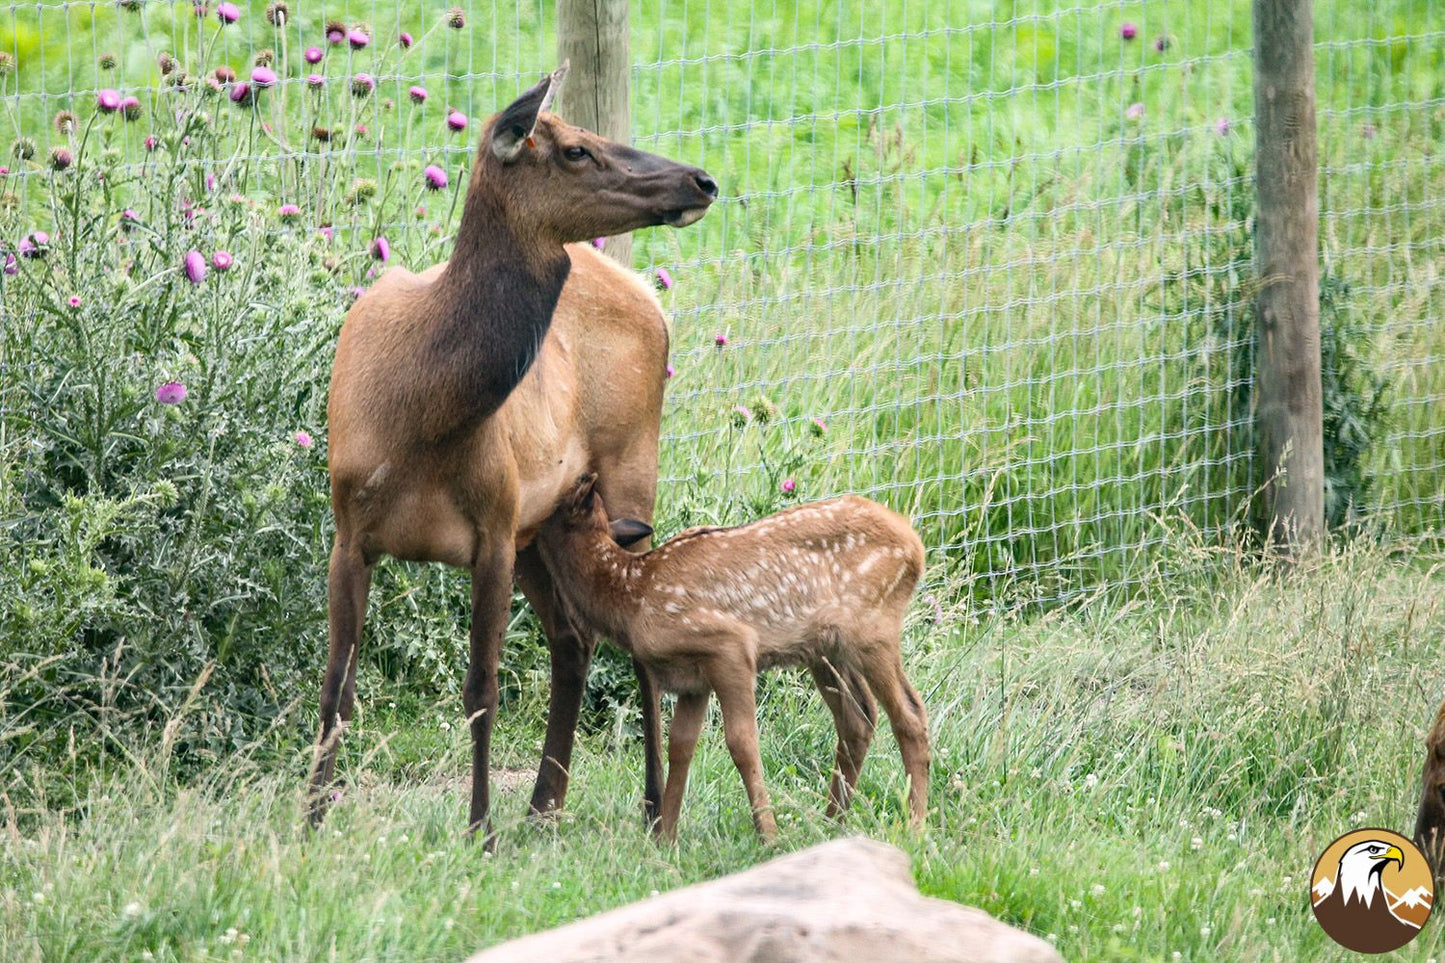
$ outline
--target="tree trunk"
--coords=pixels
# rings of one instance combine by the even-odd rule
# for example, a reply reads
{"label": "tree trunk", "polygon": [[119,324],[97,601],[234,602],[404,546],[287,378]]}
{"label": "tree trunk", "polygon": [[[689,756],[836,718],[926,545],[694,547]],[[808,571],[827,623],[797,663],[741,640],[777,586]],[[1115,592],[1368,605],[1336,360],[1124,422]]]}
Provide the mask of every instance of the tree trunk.
{"label": "tree trunk", "polygon": [[1253,0],[1257,187],[1256,265],[1262,286],[1257,298],[1256,391],[1266,533],[1270,545],[1289,558],[1316,547],[1324,534],[1322,407],[1319,315],[1317,160],[1312,0]]}
{"label": "tree trunk", "polygon": [[[559,114],[572,123],[624,144],[631,144],[629,0],[557,0],[558,61],[570,60],[569,76],[560,96]],[[631,266],[632,240],[630,234],[607,238],[604,251],[626,266]]]}

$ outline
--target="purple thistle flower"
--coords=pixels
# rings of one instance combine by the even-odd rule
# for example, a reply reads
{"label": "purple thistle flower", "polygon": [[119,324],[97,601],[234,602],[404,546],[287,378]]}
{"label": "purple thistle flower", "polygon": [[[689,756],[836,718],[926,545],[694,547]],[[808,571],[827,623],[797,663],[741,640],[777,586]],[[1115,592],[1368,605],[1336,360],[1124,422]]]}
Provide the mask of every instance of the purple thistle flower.
{"label": "purple thistle flower", "polygon": [[73,295],[67,298],[67,304],[73,309],[78,309],[82,304],[82,300],[78,295]]}
{"label": "purple thistle flower", "polygon": [[97,92],[97,106],[102,113],[110,113],[114,112],[120,108],[122,98],[118,91],[111,89],[103,89]]}
{"label": "purple thistle flower", "polygon": [[233,266],[234,260],[232,256],[229,252],[222,250],[218,250],[213,253],[211,261],[213,267],[218,271],[224,272],[228,270]]}
{"label": "purple thistle flower", "polygon": [[427,165],[423,171],[426,187],[431,190],[438,191],[444,189],[448,186],[448,177],[445,171],[437,165]]}
{"label": "purple thistle flower", "polygon": [[714,343],[719,348],[725,347],[728,343],[728,337],[724,334],[720,333],[715,336]]}
{"label": "purple thistle flower", "polygon": [[53,170],[57,171],[61,171],[65,170],[71,166],[73,162],[73,155],[67,148],[57,147],[52,149],[50,156],[50,165]]}
{"label": "purple thistle flower", "polygon": [[606,237],[597,237],[590,241],[595,250],[602,250],[606,241]]}
{"label": "purple thistle flower", "polygon": [[128,121],[138,120],[142,112],[141,101],[133,95],[124,97],[120,102],[119,109],[124,119]]}
{"label": "purple thistle flower", "polygon": [[187,396],[187,387],[179,381],[169,381],[159,386],[155,392],[155,398],[159,403],[170,406],[177,405],[184,401]]}
{"label": "purple thistle flower", "polygon": [[193,15],[199,19],[202,19],[209,15],[209,5],[202,3],[197,3],[193,5]]}
{"label": "purple thistle flower", "polygon": [[379,236],[372,241],[369,249],[371,256],[378,261],[384,263],[389,260],[391,252],[388,240],[383,236]]}
{"label": "purple thistle flower", "polygon": [[324,85],[325,81],[325,77],[321,74],[311,73],[306,78],[306,83],[309,88],[315,90],[321,89]]}
{"label": "purple thistle flower", "polygon": [[147,136],[144,141],[144,146],[147,151],[155,151],[158,142],[154,136]]}
{"label": "purple thistle flower", "polygon": [[358,28],[354,28],[347,33],[346,39],[353,50],[359,50],[364,48],[370,44],[370,36]]}
{"label": "purple thistle flower", "polygon": [[363,97],[370,95],[374,90],[376,85],[374,80],[368,73],[360,72],[354,75],[351,84],[351,91],[354,96]]}
{"label": "purple thistle flower", "polygon": [[338,45],[346,39],[346,32],[338,28],[328,29],[325,36],[328,43],[332,45]]}
{"label": "purple thistle flower", "polygon": [[200,284],[206,276],[207,272],[206,260],[198,250],[191,250],[184,256],[183,269],[184,273],[188,280],[195,284]]}
{"label": "purple thistle flower", "polygon": [[320,63],[324,56],[324,52],[322,48],[316,46],[312,46],[305,49],[303,56],[305,61],[309,64],[315,64]]}
{"label": "purple thistle flower", "polygon": [[359,286],[354,286],[348,291],[353,301],[360,299],[366,292],[366,288]]}
{"label": "purple thistle flower", "polygon": [[810,432],[815,436],[820,437],[826,433],[828,429],[826,422],[819,418],[815,417],[810,420]]}
{"label": "purple thistle flower", "polygon": [[400,44],[403,49],[408,49],[414,44],[414,37],[408,32],[402,31],[399,36],[399,40]]}
{"label": "purple thistle flower", "polygon": [[329,225],[324,225],[318,228],[318,232],[328,243],[332,243],[334,240],[334,228]]}
{"label": "purple thistle flower", "polygon": [[1216,120],[1214,126],[1214,130],[1217,135],[1221,137],[1225,137],[1231,132],[1232,126],[1228,118],[1221,117]]}
{"label": "purple thistle flower", "polygon": [[468,125],[468,120],[466,116],[460,112],[453,109],[449,111],[446,120],[446,126],[454,132],[459,132],[465,130]]}
{"label": "purple thistle flower", "polygon": [[1140,102],[1134,102],[1125,110],[1125,116],[1128,120],[1137,121],[1143,118],[1145,110],[1144,105]]}
{"label": "purple thistle flower", "polygon": [[3,269],[4,274],[12,276],[18,274],[19,267],[17,257],[12,253],[5,253]]}
{"label": "purple thistle flower", "polygon": [[301,209],[296,205],[291,203],[287,203],[281,205],[278,209],[278,216],[284,221],[292,221],[299,217],[301,213]]}
{"label": "purple thistle flower", "polygon": [[33,259],[43,257],[49,240],[48,235],[42,231],[38,231],[21,239],[17,247],[18,253],[22,258]]}
{"label": "purple thistle flower", "polygon": [[408,93],[411,100],[414,104],[421,104],[425,102],[429,94],[423,86],[415,85],[410,87]]}
{"label": "purple thistle flower", "polygon": [[753,413],[748,407],[741,405],[734,405],[731,410],[732,420],[735,426],[742,427],[753,420]]}
{"label": "purple thistle flower", "polygon": [[789,495],[793,494],[796,489],[796,483],[794,479],[790,477],[783,480],[780,487],[782,492]]}
{"label": "purple thistle flower", "polygon": [[244,81],[240,81],[233,84],[229,93],[229,97],[231,101],[239,106],[245,106],[249,104],[251,100],[251,89],[249,84]]}
{"label": "purple thistle flower", "polygon": [[666,366],[666,378],[671,379],[675,374],[675,370],[674,366],[669,362]]}
{"label": "purple thistle flower", "polygon": [[1134,40],[1138,33],[1138,29],[1137,25],[1131,22],[1126,22],[1121,25],[1119,33],[1121,38],[1126,41]]}
{"label": "purple thistle flower", "polygon": [[277,74],[273,70],[268,67],[262,66],[256,66],[251,73],[251,83],[257,89],[265,89],[274,86],[278,80]]}
{"label": "purple thistle flower", "polygon": [[663,267],[658,267],[655,272],[657,285],[661,290],[670,290],[674,285],[673,279],[669,271]]}
{"label": "purple thistle flower", "polygon": [[314,442],[313,438],[306,430],[299,430],[294,433],[293,438],[296,444],[302,448],[307,449],[312,449]]}
{"label": "purple thistle flower", "polygon": [[231,24],[236,22],[240,17],[240,10],[234,3],[228,2],[222,2],[217,5],[216,10],[216,14],[219,20],[224,24]]}
{"label": "purple thistle flower", "polygon": [[1167,51],[1171,44],[1169,37],[1161,34],[1154,42],[1154,48],[1156,52],[1163,53]]}

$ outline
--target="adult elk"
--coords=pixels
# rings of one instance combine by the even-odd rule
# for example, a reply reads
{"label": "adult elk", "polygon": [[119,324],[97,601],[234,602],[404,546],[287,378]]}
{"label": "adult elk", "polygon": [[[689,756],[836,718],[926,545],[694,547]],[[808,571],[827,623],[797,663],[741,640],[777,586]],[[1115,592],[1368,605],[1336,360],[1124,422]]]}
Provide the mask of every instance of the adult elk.
{"label": "adult elk", "polygon": [[1414,840],[1426,857],[1437,877],[1445,876],[1445,822],[1445,704],[1442,704],[1425,742],[1426,750]]}
{"label": "adult elk", "polygon": [[[321,724],[312,768],[310,812],[314,824],[324,813],[339,738],[353,711],[358,652],[372,566],[382,556],[445,563],[471,571],[470,658],[462,695],[473,743],[470,829],[489,827],[489,740],[498,699],[497,672],[514,577],[540,617],[552,654],[552,688],[544,755],[531,805],[536,812],[562,805],[577,717],[594,638],[568,624],[546,568],[529,541],[579,471],[597,471],[608,497],[645,518],[651,515],[656,482],[658,434],[668,335],[658,302],[637,277],[574,241],[664,224],[681,228],[701,218],[718,193],[715,182],[701,170],[632,149],[565,123],[547,111],[564,78],[565,64],[489,121],[482,133],[451,260],[416,274],[394,267],[351,307],[340,333],[329,398],[329,464],[336,533],[329,570],[329,656],[320,699]],[[660,800],[661,768],[657,695],[641,667],[647,757],[647,800],[654,813]]]}

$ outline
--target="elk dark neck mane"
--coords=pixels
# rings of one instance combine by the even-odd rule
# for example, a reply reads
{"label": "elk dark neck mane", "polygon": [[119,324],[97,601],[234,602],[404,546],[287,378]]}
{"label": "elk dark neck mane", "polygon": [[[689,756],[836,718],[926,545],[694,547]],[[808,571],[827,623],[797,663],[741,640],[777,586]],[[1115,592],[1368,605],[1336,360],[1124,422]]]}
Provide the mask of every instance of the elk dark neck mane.
{"label": "elk dark neck mane", "polygon": [[492,158],[478,156],[478,169],[470,183],[452,258],[431,292],[435,321],[429,342],[429,379],[451,385],[446,402],[463,422],[458,429],[469,428],[495,412],[528,371],[543,344],[571,264],[563,245],[514,224],[510,205],[497,197],[487,175]]}
{"label": "elk dark neck mane", "polygon": [[610,636],[620,645],[626,645],[627,622],[638,611],[639,601],[636,592],[642,569],[642,558],[619,547],[606,530],[575,534],[549,543],[548,564],[553,570],[558,585],[579,585],[580,591],[566,593],[566,603],[582,617],[581,621]]}

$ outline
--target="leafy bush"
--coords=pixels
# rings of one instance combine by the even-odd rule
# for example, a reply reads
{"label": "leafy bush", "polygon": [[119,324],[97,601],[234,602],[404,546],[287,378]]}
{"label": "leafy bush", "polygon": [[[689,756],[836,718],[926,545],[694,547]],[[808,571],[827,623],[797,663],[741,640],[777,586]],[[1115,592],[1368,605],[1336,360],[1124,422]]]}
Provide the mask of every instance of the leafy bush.
{"label": "leafy bush", "polygon": [[[444,191],[447,178],[418,172],[405,192],[398,182],[422,157],[368,179],[372,159],[359,149],[392,115],[356,80],[349,91],[310,90],[305,110],[272,109],[282,93],[202,68],[207,39],[198,33],[195,49],[163,68],[171,83],[142,101],[104,90],[81,115],[63,110],[50,125],[58,146],[21,159],[0,185],[0,286],[6,322],[0,332],[0,733],[0,767],[67,750],[72,723],[111,733],[166,725],[186,706],[185,722],[167,731],[167,742],[186,759],[202,760],[253,741],[316,685],[325,639],[325,574],[329,544],[323,408],[334,342],[345,309],[387,251],[377,225],[396,219],[419,195]],[[421,625],[458,616],[456,580],[429,594],[432,573],[381,572],[378,595],[383,600],[426,598]],[[432,676],[455,665],[454,632],[433,643],[382,633],[394,671]],[[283,138],[310,139],[331,111],[348,133],[279,162]],[[141,162],[122,163],[137,137],[131,122],[142,116],[150,132]],[[16,190],[39,192],[44,205],[22,224]],[[411,233],[411,252],[426,257],[438,231]]]}

